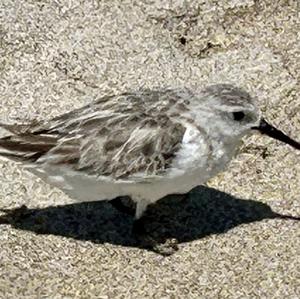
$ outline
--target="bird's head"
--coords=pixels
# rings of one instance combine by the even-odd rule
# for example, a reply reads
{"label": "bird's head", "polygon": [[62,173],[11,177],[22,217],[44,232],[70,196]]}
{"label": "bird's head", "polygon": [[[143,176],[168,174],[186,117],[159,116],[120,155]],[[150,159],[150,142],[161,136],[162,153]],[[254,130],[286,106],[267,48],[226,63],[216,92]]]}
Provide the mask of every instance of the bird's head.
{"label": "bird's head", "polygon": [[255,132],[259,132],[273,138],[283,142],[297,149],[300,149],[300,143],[292,139],[271,125],[264,119],[260,110],[256,105],[254,100],[248,93],[241,89],[229,84],[219,84],[210,86],[203,91],[200,98],[204,99],[201,103],[201,110],[205,113],[207,124],[204,125],[209,130],[208,134],[217,137],[216,134],[222,138],[238,140],[244,135]]}

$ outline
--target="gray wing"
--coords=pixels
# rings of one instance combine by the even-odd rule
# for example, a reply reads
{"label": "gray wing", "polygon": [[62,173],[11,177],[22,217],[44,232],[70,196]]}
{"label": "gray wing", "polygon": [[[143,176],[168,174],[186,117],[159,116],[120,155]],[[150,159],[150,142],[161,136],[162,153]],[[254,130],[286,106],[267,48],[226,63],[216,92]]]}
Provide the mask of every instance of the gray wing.
{"label": "gray wing", "polygon": [[[115,97],[105,97],[95,103],[55,118],[47,122],[29,125],[10,126],[6,125],[6,129],[10,131],[13,135],[0,139],[0,155],[19,161],[40,164],[46,163],[60,165],[64,164],[73,169],[100,176],[112,176],[116,179],[125,179],[137,175],[141,177],[155,176],[163,174],[171,165],[176,152],[180,149],[181,143],[185,130],[184,126],[167,112],[169,103],[155,100],[152,93],[146,94],[128,94]],[[183,103],[178,101],[182,108]]]}

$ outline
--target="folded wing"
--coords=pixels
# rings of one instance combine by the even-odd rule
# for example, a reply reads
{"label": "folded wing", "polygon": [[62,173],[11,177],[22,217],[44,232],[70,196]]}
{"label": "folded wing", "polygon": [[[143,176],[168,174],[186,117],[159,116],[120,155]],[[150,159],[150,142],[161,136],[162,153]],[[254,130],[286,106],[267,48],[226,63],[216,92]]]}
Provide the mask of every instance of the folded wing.
{"label": "folded wing", "polygon": [[44,164],[64,165],[78,171],[83,171],[90,175],[105,176],[112,176],[116,179],[125,179],[136,175],[144,177],[160,175],[170,167],[176,153],[180,148],[185,129],[181,123],[176,121],[166,113],[148,113],[143,109],[134,109],[138,97],[133,97],[129,100],[128,95],[114,99],[110,98],[102,99],[94,104],[79,109],[46,122],[27,125],[10,126],[1,124],[11,135],[0,139],[0,155],[25,163],[32,163],[38,167]]}

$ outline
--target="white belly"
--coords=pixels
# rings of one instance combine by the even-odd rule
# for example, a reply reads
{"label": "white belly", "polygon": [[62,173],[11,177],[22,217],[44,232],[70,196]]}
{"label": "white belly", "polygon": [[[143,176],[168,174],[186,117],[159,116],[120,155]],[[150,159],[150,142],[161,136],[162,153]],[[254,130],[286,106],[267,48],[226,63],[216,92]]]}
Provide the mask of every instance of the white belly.
{"label": "white belly", "polygon": [[152,203],[169,194],[179,194],[186,193],[195,187],[206,182],[210,178],[216,174],[220,169],[220,163],[213,161],[210,165],[203,159],[197,166],[191,169],[182,170],[174,169],[167,174],[166,176],[143,181],[141,178],[137,181],[112,181],[105,177],[99,177],[88,175],[83,172],[75,172],[62,167],[54,166],[46,166],[41,169],[31,168],[27,169],[48,183],[57,187],[70,196],[72,202],[98,201],[101,200],[110,200],[119,196],[129,196],[136,201],[143,200]]}
{"label": "white belly", "polygon": [[202,171],[171,178],[167,177],[145,182],[136,182],[109,181],[102,177],[90,176],[80,172],[71,172],[59,167],[48,167],[43,169],[28,169],[46,182],[60,189],[70,196],[73,202],[95,201],[102,200],[109,200],[121,196],[131,196],[133,200],[143,199],[150,203],[155,201],[169,194],[176,193],[186,193],[194,187],[204,182],[203,178],[208,177]]}
{"label": "white belly", "polygon": [[144,180],[142,174],[136,179],[133,178],[128,181],[112,180],[107,177],[100,176],[98,177],[89,175],[82,171],[73,171],[67,168],[55,165],[42,165],[42,169],[29,168],[29,170],[48,183],[57,187],[69,195],[74,202],[94,201],[103,200],[110,200],[119,196],[129,196],[136,201],[143,200],[152,203],[169,194],[176,194],[185,193],[197,186],[204,183],[210,178],[223,169],[230,160],[234,151],[233,148],[224,147],[223,149],[218,148],[218,151],[212,153],[211,149],[199,133],[200,132],[187,132],[187,136],[183,142],[183,146],[173,163],[173,167],[163,176]]}

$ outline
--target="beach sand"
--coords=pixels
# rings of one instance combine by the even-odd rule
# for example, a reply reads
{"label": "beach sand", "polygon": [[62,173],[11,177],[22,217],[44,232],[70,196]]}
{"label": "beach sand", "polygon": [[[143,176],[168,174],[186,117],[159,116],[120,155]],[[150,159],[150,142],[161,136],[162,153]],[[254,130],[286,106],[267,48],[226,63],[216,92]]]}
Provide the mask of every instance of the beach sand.
{"label": "beach sand", "polygon": [[[0,216],[0,298],[221,298],[300,298],[300,221],[281,217],[285,215],[300,216],[300,154],[288,146],[258,135],[244,138],[240,154],[232,162],[227,171],[219,175],[207,184],[192,191],[184,203],[174,196],[149,209],[149,230],[156,236],[166,236],[179,239],[179,251],[168,258],[138,247],[131,234],[132,218],[118,212],[107,202],[75,203],[60,191],[47,185],[12,162],[0,162],[0,208],[12,210]],[[0,6],[0,121],[15,122],[46,119],[88,103],[102,96],[141,88],[184,87],[200,89],[209,84],[224,82],[241,86],[255,96],[267,120],[298,140],[300,128],[300,78],[299,1],[246,0],[196,1],[72,0],[68,1],[34,0],[2,0]],[[28,209],[17,209],[24,204]]]}

